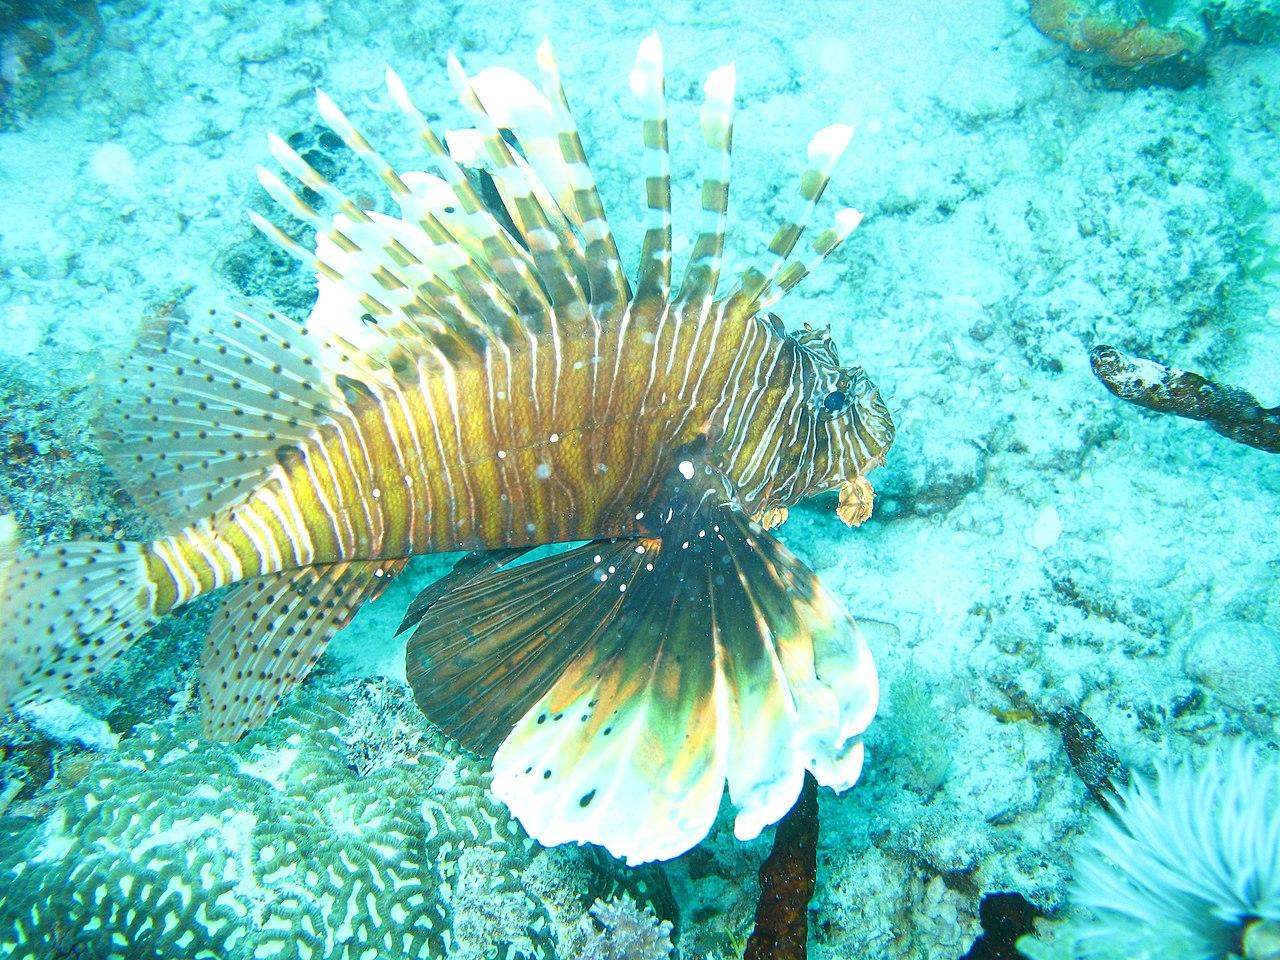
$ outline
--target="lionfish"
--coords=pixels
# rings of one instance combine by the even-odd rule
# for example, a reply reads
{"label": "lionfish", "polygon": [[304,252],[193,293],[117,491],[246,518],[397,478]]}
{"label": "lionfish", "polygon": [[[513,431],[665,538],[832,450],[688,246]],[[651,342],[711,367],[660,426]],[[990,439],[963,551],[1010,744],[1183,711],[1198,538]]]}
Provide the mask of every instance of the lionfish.
{"label": "lionfish", "polygon": [[799,499],[838,489],[838,517],[853,525],[870,515],[869,470],[881,463],[895,430],[875,387],[859,367],[841,366],[830,335],[807,327],[789,335],[770,309],[850,234],[861,214],[845,208],[802,256],[792,256],[852,129],[830,125],[811,139],[797,214],[773,235],[766,260],[718,295],[727,220],[734,67],[715,69],[704,84],[701,221],[681,283],[673,286],[668,131],[661,48],[655,34],[643,41],[629,82],[642,107],[646,212],[636,284],[628,282],[548,46],[538,49],[539,84],[501,67],[469,77],[451,56],[448,74],[475,128],[438,137],[390,69],[387,89],[423,148],[428,172],[397,172],[322,91],[319,114],[391,193],[398,216],[364,210],[275,135],[270,152],[302,189],[259,167],[258,178],[275,202],[316,231],[312,249],[255,212],[253,224],[317,274],[318,300],[304,324],[248,302],[174,312],[126,360],[101,443],[115,471],[168,534],[152,542],[66,542],[16,554],[0,570],[0,703],[11,706],[61,695],[101,672],[167,613],[212,590],[227,589],[202,650],[200,710],[207,735],[232,741],[261,723],[314,665],[334,633],[418,553],[467,551],[454,570],[415,599],[407,614],[406,677],[423,712],[464,747],[492,757],[492,790],[540,843],[597,843],[632,864],[675,857],[710,831],[727,787],[739,838],[752,838],[791,808],[807,771],[838,791],[857,780],[879,689],[868,645],[837,599],[769,532]]}

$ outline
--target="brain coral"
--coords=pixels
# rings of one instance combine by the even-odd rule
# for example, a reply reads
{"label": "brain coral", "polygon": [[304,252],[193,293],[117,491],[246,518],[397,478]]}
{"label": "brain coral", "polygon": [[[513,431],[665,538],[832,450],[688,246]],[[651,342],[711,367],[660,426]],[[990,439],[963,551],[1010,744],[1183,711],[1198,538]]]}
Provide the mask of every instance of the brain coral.
{"label": "brain coral", "polygon": [[[141,727],[119,750],[91,764],[75,783],[49,786],[42,818],[4,817],[0,826],[0,957],[91,960],[289,958],[534,958],[572,956],[592,901],[627,891],[651,905],[657,874],[601,868],[588,850],[537,848],[491,797],[483,769],[409,714],[402,689],[361,686],[344,698],[313,685],[269,724],[234,747],[200,740],[197,720]],[[670,902],[664,898],[657,909],[670,916]]]}

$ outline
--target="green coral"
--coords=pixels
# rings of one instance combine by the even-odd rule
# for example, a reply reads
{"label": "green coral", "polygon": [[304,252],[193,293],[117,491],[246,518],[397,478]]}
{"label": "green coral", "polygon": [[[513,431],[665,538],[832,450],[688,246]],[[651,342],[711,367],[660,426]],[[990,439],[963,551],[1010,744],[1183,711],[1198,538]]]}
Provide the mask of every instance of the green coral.
{"label": "green coral", "polygon": [[913,662],[907,664],[890,685],[888,698],[889,714],[887,725],[892,754],[901,763],[906,782],[927,797],[932,795],[945,780],[951,766],[951,748],[954,738],[934,701],[926,672]]}
{"label": "green coral", "polygon": [[1280,37],[1280,0],[1209,0],[1201,6],[1201,13],[1213,29],[1233,39],[1250,43],[1270,43]]}
{"label": "green coral", "polygon": [[[376,957],[487,958],[555,958],[574,938],[589,903],[624,889],[652,904],[650,875],[597,868],[586,850],[537,848],[487,791],[487,774],[474,760],[449,747],[430,726],[413,722],[403,689],[359,687],[345,700],[314,683],[273,721],[234,747],[200,740],[196,720],[142,727],[119,751],[92,764],[75,784],[54,784],[44,792],[42,816],[0,818],[0,956],[38,960],[60,955],[92,960],[243,958],[371,960]],[[380,740],[396,762],[369,763],[370,746]],[[373,711],[390,721],[378,727]]]}

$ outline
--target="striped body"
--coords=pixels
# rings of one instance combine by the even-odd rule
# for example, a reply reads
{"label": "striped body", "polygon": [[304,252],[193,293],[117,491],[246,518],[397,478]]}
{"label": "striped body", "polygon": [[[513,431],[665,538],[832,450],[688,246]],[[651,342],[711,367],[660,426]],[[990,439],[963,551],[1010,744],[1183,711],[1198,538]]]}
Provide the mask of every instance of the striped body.
{"label": "striped body", "polygon": [[790,505],[796,491],[767,486],[764,480],[779,478],[782,452],[806,438],[796,436],[799,419],[768,415],[785,411],[800,385],[797,345],[757,317],[731,315],[723,303],[715,312],[699,316],[675,308],[598,325],[599,337],[564,340],[546,335],[525,352],[490,352],[484,362],[436,376],[425,370],[413,384],[369,386],[352,396],[349,410],[307,442],[285,448],[270,476],[245,501],[156,543],[150,563],[151,580],[159,586],[156,609],[160,613],[210,589],[266,573],[313,564],[634,535],[645,531],[643,508],[678,450],[696,440],[708,426],[723,439],[714,451],[719,466],[751,485],[741,490],[742,501],[756,512]]}

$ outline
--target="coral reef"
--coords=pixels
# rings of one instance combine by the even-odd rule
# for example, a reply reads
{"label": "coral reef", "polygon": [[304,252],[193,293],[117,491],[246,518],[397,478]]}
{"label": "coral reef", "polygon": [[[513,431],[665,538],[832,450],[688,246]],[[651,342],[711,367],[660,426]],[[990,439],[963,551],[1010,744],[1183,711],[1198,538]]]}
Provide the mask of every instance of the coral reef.
{"label": "coral reef", "polygon": [[1273,0],[1030,0],[1030,18],[1037,29],[1046,36],[1068,47],[1074,60],[1089,68],[1106,87],[1126,88],[1152,83],[1181,89],[1203,78],[1207,56],[1224,42],[1266,44],[1280,36],[1280,4]]}
{"label": "coral reef", "polygon": [[0,357],[0,457],[5,467],[0,473],[0,514],[15,513],[19,528],[29,529],[38,525],[39,539],[68,539],[91,534],[107,537],[135,529],[139,514],[108,473],[92,441],[94,411],[89,390],[36,365]]}
{"label": "coral reef", "polygon": [[[590,850],[537,848],[491,797],[479,765],[446,745],[431,727],[412,720],[412,705],[401,688],[358,686],[348,691],[356,705],[313,683],[273,722],[233,748],[199,740],[197,720],[144,726],[115,753],[60,770],[56,781],[0,820],[0,879],[9,891],[0,902],[0,955],[41,960],[53,955],[87,958],[351,958],[376,956],[473,958],[570,956],[589,903],[626,891],[648,907],[655,903],[653,873],[616,873],[596,866]],[[366,758],[382,744],[395,762],[371,765]],[[353,758],[368,772],[362,777],[352,767]],[[389,722],[375,725],[375,709]]]}
{"label": "coral reef", "polygon": [[1211,29],[1232,39],[1250,43],[1270,43],[1280,37],[1280,3],[1275,0],[1209,0],[1202,6],[1202,14]]}
{"label": "coral reef", "polygon": [[1280,408],[1263,408],[1251,394],[1237,388],[1220,385],[1196,373],[1169,367],[1151,360],[1126,356],[1110,346],[1098,346],[1091,352],[1090,360],[1094,374],[1112,393],[1124,400],[1160,412],[1206,422],[1218,433],[1234,441],[1272,453],[1280,452]]}
{"label": "coral reef", "polygon": [[671,940],[672,925],[670,921],[659,921],[649,906],[642,908],[625,892],[621,897],[610,898],[607,902],[598,899],[589,909],[590,919],[584,918],[578,929],[582,936],[565,955],[576,960],[666,960],[674,950]]}
{"label": "coral reef", "polygon": [[101,36],[102,26],[97,0],[0,0],[0,130],[24,126],[43,91],[42,78],[74,69],[93,53]]}
{"label": "coral reef", "polygon": [[1032,0],[1030,10],[1032,22],[1043,34],[1069,47],[1076,56],[1112,85],[1127,86],[1145,82],[1185,87],[1199,78],[1202,68],[1199,55],[1206,45],[1207,34],[1196,20],[1160,25],[1153,22],[1145,4],[1132,0]]}

